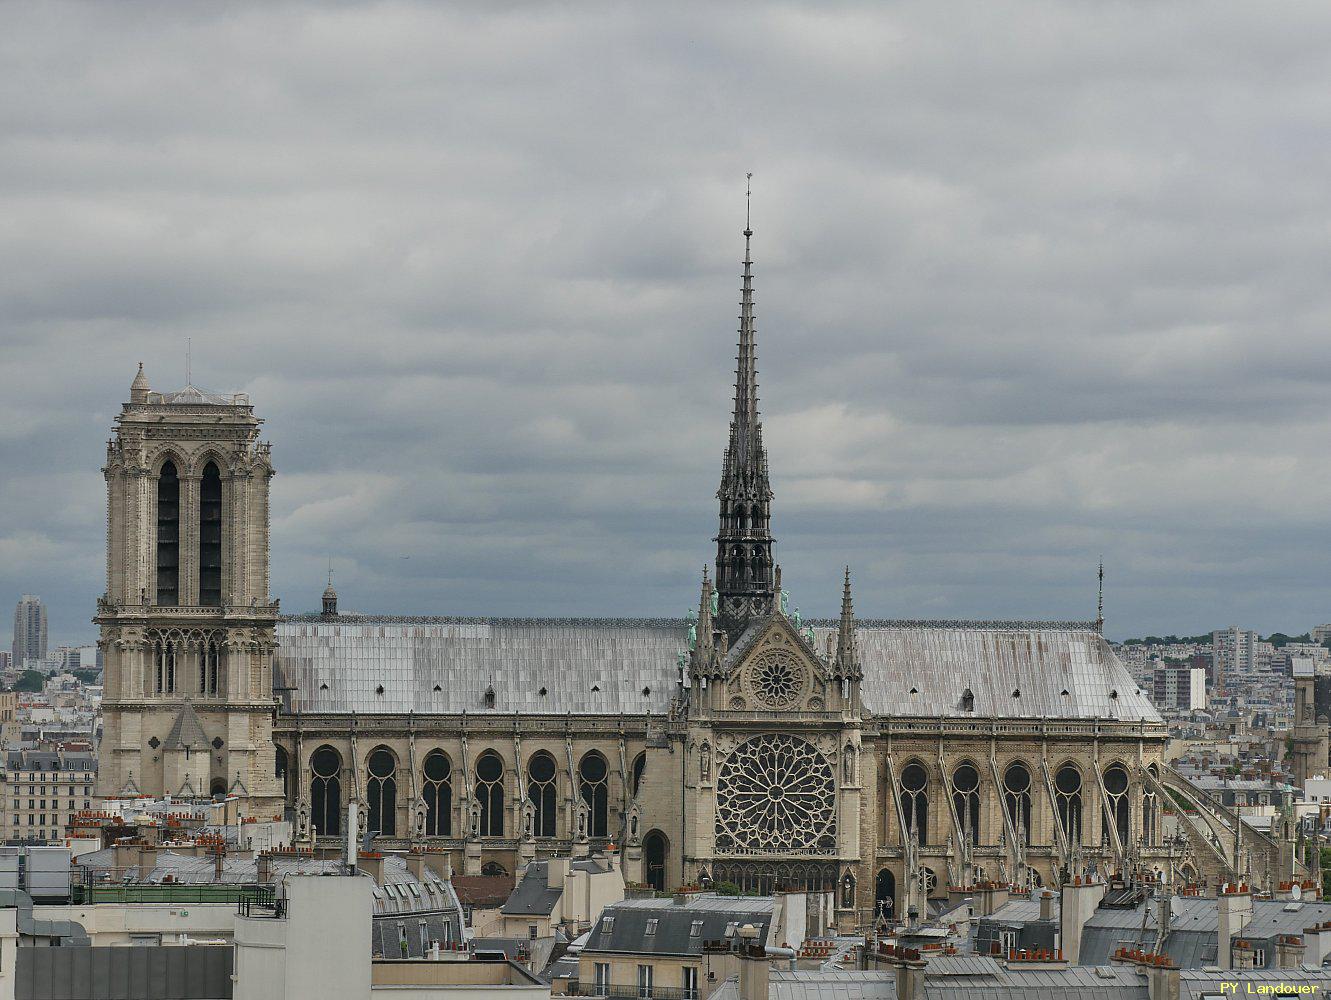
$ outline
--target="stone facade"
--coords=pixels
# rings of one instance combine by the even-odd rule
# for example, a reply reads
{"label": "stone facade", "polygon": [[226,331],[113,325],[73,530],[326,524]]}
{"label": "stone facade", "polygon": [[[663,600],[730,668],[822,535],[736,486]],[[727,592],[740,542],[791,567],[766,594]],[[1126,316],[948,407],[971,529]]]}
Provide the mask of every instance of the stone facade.
{"label": "stone facade", "polygon": [[[388,848],[430,843],[464,874],[518,873],[538,857],[590,855],[615,843],[623,852],[625,878],[661,889],[722,881],[765,892],[785,885],[831,893],[840,926],[856,929],[984,882],[1059,884],[1072,873],[1170,870],[1187,881],[1242,874],[1259,884],[1288,879],[1296,868],[1289,842],[1234,827],[1225,811],[1166,767],[1166,727],[1092,623],[858,621],[847,570],[838,620],[808,623],[791,610],[774,557],[767,462],[758,416],[751,262],[746,248],[734,410],[720,488],[715,587],[705,573],[696,610],[686,620],[520,620],[343,616],[330,583],[318,614],[280,618],[267,590],[269,453],[247,399],[187,391],[159,396],[139,376],[108,452],[108,591],[99,608],[107,679],[101,794],[244,792],[260,811],[288,810],[301,840],[336,843],[352,800],[362,829]],[[1180,801],[1196,811],[1170,843],[1165,812]],[[221,514],[220,540],[207,533],[208,511]]]}
{"label": "stone facade", "polygon": [[278,604],[269,598],[269,480],[273,474],[269,446],[258,440],[260,424],[246,395],[218,396],[189,387],[176,393],[153,393],[141,366],[107,447],[107,590],[98,603],[99,647],[104,655],[105,683],[98,791],[100,798],[131,794],[195,796],[234,791],[250,799],[253,815],[281,813],[281,795],[274,773],[272,665]]}

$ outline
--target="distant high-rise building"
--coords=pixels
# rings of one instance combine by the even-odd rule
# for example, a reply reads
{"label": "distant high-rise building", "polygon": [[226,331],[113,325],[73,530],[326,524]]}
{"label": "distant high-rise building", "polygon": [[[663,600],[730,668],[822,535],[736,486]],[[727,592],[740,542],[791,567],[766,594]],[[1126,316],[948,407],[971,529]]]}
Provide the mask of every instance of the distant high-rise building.
{"label": "distant high-rise building", "polygon": [[1224,693],[1227,679],[1235,676],[1251,674],[1256,668],[1258,637],[1256,632],[1232,626],[1226,629],[1212,632],[1214,690],[1218,694]]}
{"label": "distant high-rise building", "polygon": [[1204,709],[1206,705],[1205,684],[1205,669],[1195,665],[1157,662],[1153,672],[1153,699],[1157,707],[1170,710],[1188,711]]}
{"label": "distant high-rise building", "polygon": [[16,608],[14,620],[14,631],[12,651],[15,666],[22,666],[31,661],[44,661],[47,653],[47,614],[45,606],[38,597],[31,595],[23,595]]}
{"label": "distant high-rise building", "polygon": [[0,650],[0,672],[6,671],[10,669],[13,663],[11,650]]}
{"label": "distant high-rise building", "polygon": [[1310,637],[1314,643],[1323,644],[1327,642],[1331,637],[1331,624],[1324,624],[1313,627],[1310,631]]}

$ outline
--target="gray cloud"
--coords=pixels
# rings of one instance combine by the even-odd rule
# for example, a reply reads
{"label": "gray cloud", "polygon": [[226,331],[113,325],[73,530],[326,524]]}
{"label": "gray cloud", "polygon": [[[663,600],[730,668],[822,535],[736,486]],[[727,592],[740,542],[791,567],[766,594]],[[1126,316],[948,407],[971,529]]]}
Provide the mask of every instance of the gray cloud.
{"label": "gray cloud", "polygon": [[102,572],[102,445],[139,359],[160,389],[184,382],[185,338],[192,338],[196,383],[252,393],[276,447],[274,589],[288,609],[313,608],[331,552],[345,606],[387,612],[671,615],[690,605],[710,543],[733,357],[744,171],[753,169],[761,378],[785,579],[805,612],[833,612],[841,564],[853,564],[861,612],[895,616],[1090,617],[1097,557],[1106,556],[1110,634],[1201,630],[1233,622],[1298,632],[1331,616],[1324,589],[1331,473],[1322,457],[1331,427],[1328,258],[1331,12],[1322,8],[1030,2],[656,7],[410,4],[52,4],[0,7],[0,379],[0,595],[43,594],[58,638],[84,639]]}

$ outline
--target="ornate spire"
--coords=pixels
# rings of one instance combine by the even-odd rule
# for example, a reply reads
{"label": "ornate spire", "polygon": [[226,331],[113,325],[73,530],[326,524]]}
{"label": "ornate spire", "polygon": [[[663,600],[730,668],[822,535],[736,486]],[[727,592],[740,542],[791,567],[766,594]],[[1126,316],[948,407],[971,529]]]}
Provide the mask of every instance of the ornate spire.
{"label": "ornate spire", "polygon": [[697,628],[698,639],[697,648],[701,650],[706,649],[709,653],[713,643],[714,623],[712,613],[713,587],[708,575],[708,569],[704,564]]}
{"label": "ornate spire", "polygon": [[772,547],[769,522],[771,495],[766,454],[758,411],[756,340],[752,279],[751,230],[748,208],[752,186],[746,187],[746,224],[733,412],[718,498],[720,502],[720,525],[717,537],[717,589],[720,596],[719,623],[733,641],[738,639],[752,619],[766,616],[772,610],[774,593]]}
{"label": "ornate spire", "polygon": [[1098,570],[1098,594],[1096,624],[1096,630],[1102,633],[1104,624],[1103,607],[1103,588],[1104,574],[1103,557],[1101,557]]}
{"label": "ornate spire", "polygon": [[858,666],[855,638],[855,628],[849,568],[847,565],[845,571],[840,619],[838,628],[836,661],[838,672],[845,676],[856,675]]}

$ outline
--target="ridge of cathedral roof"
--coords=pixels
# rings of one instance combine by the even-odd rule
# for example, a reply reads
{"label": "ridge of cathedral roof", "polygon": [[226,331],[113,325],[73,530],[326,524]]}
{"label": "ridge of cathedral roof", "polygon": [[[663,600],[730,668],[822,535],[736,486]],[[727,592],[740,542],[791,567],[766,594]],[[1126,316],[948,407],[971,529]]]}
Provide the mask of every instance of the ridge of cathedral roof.
{"label": "ridge of cathedral roof", "polygon": [[[500,617],[483,616],[342,614],[332,623],[316,611],[278,616],[279,623],[304,623],[336,626],[355,625],[486,625],[504,627],[598,627],[686,629],[689,621],[682,617],[551,617],[530,616]],[[931,619],[856,618],[856,631],[920,629],[927,630],[1097,632],[1096,622],[1068,620]],[[804,624],[817,628],[837,628],[840,619],[828,618],[806,618]],[[755,622],[760,631],[763,622]]]}

